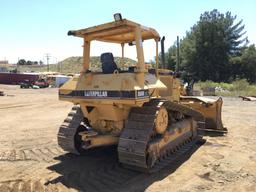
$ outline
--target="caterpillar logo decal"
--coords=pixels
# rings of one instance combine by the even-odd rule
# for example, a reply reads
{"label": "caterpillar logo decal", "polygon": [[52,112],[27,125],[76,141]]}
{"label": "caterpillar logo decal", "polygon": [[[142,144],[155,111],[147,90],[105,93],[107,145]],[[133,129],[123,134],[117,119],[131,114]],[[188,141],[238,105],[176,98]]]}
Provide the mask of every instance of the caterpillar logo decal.
{"label": "caterpillar logo decal", "polygon": [[59,93],[59,97],[75,97],[83,99],[83,98],[88,99],[98,98],[102,99],[106,98],[125,99],[133,99],[140,98],[140,99],[149,97],[149,93],[148,90],[141,90],[125,91],[121,91],[103,90],[78,90],[74,91],[70,92],[72,93],[66,94]]}
{"label": "caterpillar logo decal", "polygon": [[108,97],[107,91],[90,91],[86,90],[85,92],[84,90],[84,96],[89,97]]}

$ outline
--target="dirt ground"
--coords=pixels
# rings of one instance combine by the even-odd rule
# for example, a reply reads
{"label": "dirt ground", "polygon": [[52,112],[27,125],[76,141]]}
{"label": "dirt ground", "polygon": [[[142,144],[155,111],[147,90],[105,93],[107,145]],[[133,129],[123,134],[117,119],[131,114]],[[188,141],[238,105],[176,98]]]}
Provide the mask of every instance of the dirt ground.
{"label": "dirt ground", "polygon": [[77,156],[65,153],[57,145],[56,137],[59,126],[68,113],[72,105],[67,102],[58,101],[57,89],[51,88],[34,90],[30,89],[21,89],[17,86],[0,85],[0,89],[8,95],[0,97],[0,192],[6,192],[55,191],[135,191],[158,192],[178,191],[182,192],[199,191],[256,191],[256,102],[247,102],[237,98],[224,98],[223,114],[222,116],[224,125],[228,128],[229,132],[225,137],[205,137],[206,141],[203,145],[199,145],[174,164],[152,175],[140,173],[122,168],[118,163],[115,147],[104,148],[89,152],[86,156]]}

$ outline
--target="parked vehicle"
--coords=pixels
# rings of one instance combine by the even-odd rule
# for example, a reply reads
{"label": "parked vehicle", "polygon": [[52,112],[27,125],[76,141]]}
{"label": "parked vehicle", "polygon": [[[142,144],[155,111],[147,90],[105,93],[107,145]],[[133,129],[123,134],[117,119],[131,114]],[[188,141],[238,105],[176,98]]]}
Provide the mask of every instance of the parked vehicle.
{"label": "parked vehicle", "polygon": [[32,88],[33,85],[32,82],[27,79],[24,80],[24,81],[20,83],[20,88]]}
{"label": "parked vehicle", "polygon": [[20,88],[35,88],[33,87],[40,88],[44,88],[49,87],[49,83],[44,79],[39,79],[33,82],[32,82],[27,79],[25,80],[24,81],[20,83]]}
{"label": "parked vehicle", "polygon": [[40,88],[44,88],[49,87],[49,83],[44,79],[40,79],[36,81],[32,84],[39,87]]}

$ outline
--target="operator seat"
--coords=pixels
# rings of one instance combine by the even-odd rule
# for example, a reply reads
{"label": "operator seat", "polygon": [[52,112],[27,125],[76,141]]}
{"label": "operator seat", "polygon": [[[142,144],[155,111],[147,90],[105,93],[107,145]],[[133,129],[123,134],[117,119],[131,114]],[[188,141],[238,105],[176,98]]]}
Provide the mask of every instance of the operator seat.
{"label": "operator seat", "polygon": [[105,74],[110,74],[114,72],[114,71],[118,69],[116,63],[114,62],[114,58],[112,53],[108,52],[106,53],[101,54],[100,61],[101,59],[102,67],[102,72]]}

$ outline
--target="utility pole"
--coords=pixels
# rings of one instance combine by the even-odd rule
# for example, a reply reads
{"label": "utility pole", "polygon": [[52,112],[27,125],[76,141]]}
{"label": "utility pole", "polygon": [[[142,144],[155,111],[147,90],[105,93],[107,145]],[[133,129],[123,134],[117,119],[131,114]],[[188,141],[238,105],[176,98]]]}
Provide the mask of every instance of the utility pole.
{"label": "utility pole", "polygon": [[179,70],[180,60],[180,47],[179,36],[177,36],[177,51],[176,64],[176,72],[180,71]]}
{"label": "utility pole", "polygon": [[62,61],[58,62],[58,66],[59,68],[58,72],[61,73],[61,62]]}
{"label": "utility pole", "polygon": [[49,61],[50,57],[51,57],[49,53],[46,53],[45,55],[47,62],[47,72],[49,72]]}
{"label": "utility pole", "polygon": [[16,65],[16,70],[18,73],[19,69],[19,60],[20,60],[18,56],[18,61]]}
{"label": "utility pole", "polygon": [[59,73],[60,68],[57,57],[53,56],[52,57],[51,55],[52,59],[54,59],[52,63],[54,63],[56,67],[55,71],[56,69]]}

